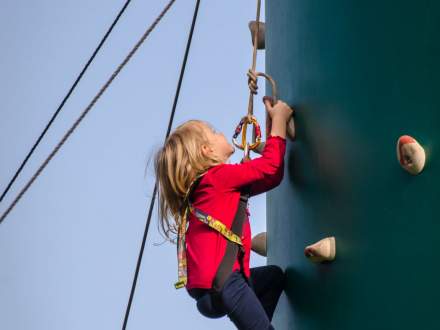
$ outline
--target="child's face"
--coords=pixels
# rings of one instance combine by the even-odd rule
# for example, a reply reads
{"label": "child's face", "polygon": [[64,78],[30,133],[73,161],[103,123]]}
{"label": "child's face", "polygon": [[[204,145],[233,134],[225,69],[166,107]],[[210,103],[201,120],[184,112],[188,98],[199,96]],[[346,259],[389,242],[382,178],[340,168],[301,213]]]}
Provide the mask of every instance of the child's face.
{"label": "child's face", "polygon": [[221,159],[223,163],[226,163],[231,155],[233,154],[235,150],[232,144],[228,142],[226,138],[223,133],[217,131],[213,128],[205,124],[205,132],[210,142],[210,146],[202,145],[203,151],[207,156],[209,154],[217,156],[217,158]]}

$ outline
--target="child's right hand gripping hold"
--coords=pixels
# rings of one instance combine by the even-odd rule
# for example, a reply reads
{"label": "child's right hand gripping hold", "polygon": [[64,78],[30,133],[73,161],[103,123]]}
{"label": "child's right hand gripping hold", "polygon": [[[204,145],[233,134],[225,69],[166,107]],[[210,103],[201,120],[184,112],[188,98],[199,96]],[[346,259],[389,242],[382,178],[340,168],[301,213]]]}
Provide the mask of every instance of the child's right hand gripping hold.
{"label": "child's right hand gripping hold", "polygon": [[267,191],[277,186],[282,181],[284,170],[284,158],[286,146],[286,129],[287,123],[294,111],[285,103],[279,100],[274,106],[272,106],[270,97],[264,97],[264,101],[271,124],[271,133],[267,140],[263,151],[260,157],[251,160],[240,164],[226,164],[218,168],[215,172],[216,181],[220,190],[239,190],[244,186],[251,185],[251,196]]}
{"label": "child's right hand gripping hold", "polygon": [[276,104],[272,107],[272,97],[266,96],[262,98],[270,118],[271,124],[269,125],[270,131],[270,135],[274,136],[278,136],[286,138],[286,127],[287,123],[290,119],[293,113],[293,109],[288,106],[285,102],[278,100]]}

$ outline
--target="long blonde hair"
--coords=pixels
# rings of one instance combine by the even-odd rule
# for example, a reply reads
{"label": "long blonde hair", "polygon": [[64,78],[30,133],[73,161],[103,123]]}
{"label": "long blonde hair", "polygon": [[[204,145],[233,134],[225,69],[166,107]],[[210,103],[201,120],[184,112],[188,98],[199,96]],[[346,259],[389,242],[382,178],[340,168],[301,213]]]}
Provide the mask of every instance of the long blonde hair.
{"label": "long blonde hair", "polygon": [[159,222],[165,235],[172,243],[177,243],[171,239],[171,234],[177,235],[181,220],[184,198],[191,183],[196,177],[204,172],[211,167],[219,164],[222,162],[214,156],[208,157],[202,153],[202,145],[210,145],[208,138],[205,132],[206,129],[213,129],[209,123],[199,120],[189,120],[176,128],[166,140],[162,148],[156,152],[154,160],[155,169],[155,173],[158,183],[158,194]]}

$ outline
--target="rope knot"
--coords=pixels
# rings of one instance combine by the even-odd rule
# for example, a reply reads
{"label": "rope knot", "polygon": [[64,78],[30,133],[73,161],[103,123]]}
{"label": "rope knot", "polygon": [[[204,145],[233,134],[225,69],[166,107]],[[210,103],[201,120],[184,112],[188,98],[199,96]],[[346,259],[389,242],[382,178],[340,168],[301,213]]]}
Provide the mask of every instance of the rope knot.
{"label": "rope knot", "polygon": [[248,85],[250,90],[252,94],[257,94],[258,85],[257,84],[258,78],[257,74],[254,70],[250,69],[249,69],[247,73],[248,79]]}

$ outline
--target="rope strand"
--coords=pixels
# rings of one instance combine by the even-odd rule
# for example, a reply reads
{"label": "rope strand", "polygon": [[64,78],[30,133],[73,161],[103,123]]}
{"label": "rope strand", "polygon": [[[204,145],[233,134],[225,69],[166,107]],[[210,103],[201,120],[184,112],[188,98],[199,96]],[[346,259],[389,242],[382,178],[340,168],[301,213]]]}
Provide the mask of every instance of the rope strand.
{"label": "rope strand", "polygon": [[[130,294],[124,319],[122,330],[125,330],[127,325],[128,320],[134,295],[135,291],[140,268],[142,262],[143,254],[151,220],[153,207],[154,205],[158,187],[158,182],[156,177],[156,180],[150,205],[147,219],[142,241],[139,253]],[[179,96],[184,75],[193,34],[195,25],[197,18],[200,1],[201,0],[197,0],[195,8],[192,22],[189,34],[184,57],[182,65],[179,79],[175,95],[172,109],[166,134],[165,141],[170,134],[176,108]]]}
{"label": "rope strand", "polygon": [[[256,25],[256,32],[254,36],[253,50],[252,65],[252,71],[254,74],[256,69],[257,55],[257,48],[258,38],[259,32],[260,18],[261,0],[257,0],[257,4]],[[253,116],[254,94],[251,88],[250,87],[250,92],[248,106],[248,116]]]}
{"label": "rope strand", "polygon": [[132,0],[127,0],[124,5],[107,31],[97,47],[90,58],[85,65],[73,84],[68,92],[65,96],[50,120],[28,153],[4,191],[0,197],[0,203],[1,203],[15,181],[32,155],[34,151],[37,147],[58,115],[61,111],[85,73],[91,64],[105,42],[115,26],[131,1]]}
{"label": "rope strand", "polygon": [[152,24],[145,32],[126,57],[109,78],[79,117],[63,137],[61,140],[27,183],[15,199],[0,218],[0,223],[2,223],[7,216],[41,173],[50,161],[74,131],[88,113],[107,89],[113,81],[129,61],[156,26],[176,0],[171,0],[162,11]]}

